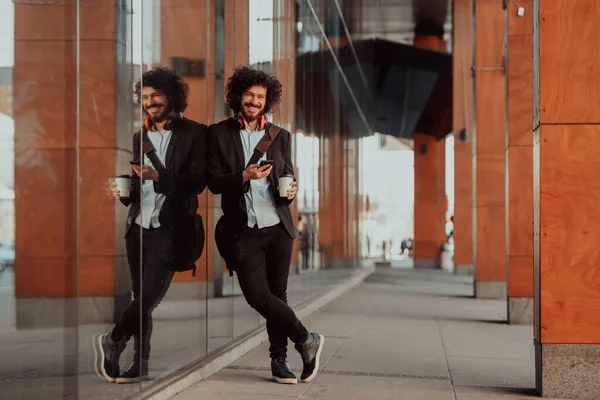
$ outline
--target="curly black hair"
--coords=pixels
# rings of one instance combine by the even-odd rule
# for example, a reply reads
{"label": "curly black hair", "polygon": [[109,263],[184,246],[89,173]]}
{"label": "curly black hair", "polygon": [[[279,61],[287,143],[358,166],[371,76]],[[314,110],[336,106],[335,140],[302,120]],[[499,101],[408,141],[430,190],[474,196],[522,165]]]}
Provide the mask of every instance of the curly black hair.
{"label": "curly black hair", "polygon": [[141,100],[142,85],[145,87],[151,87],[165,94],[168,98],[168,107],[178,114],[184,112],[188,105],[189,86],[186,81],[173,70],[165,67],[156,67],[143,74],[141,79],[136,82],[134,92],[139,104]]}
{"label": "curly black hair", "polygon": [[270,113],[276,111],[281,101],[282,91],[282,86],[277,78],[261,70],[248,66],[238,66],[231,77],[227,80],[226,95],[226,100],[232,110],[237,114],[241,108],[241,98],[245,91],[251,87],[259,85],[267,88],[267,95],[265,107],[263,113]]}

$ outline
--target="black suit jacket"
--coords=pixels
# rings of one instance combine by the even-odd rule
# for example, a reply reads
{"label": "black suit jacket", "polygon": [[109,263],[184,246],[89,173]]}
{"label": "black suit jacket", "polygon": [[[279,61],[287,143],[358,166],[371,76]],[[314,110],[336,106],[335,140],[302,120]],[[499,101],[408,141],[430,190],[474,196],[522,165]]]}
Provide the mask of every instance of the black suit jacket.
{"label": "black suit jacket", "polygon": [[[242,231],[247,225],[248,218],[244,195],[249,189],[249,184],[243,185],[243,172],[246,166],[240,132],[240,126],[237,120],[231,118],[210,126],[208,130],[208,187],[213,193],[222,195],[221,204],[227,229],[232,234],[236,234]],[[269,177],[274,196],[276,211],[287,232],[292,238],[296,238],[296,229],[289,206],[293,200],[280,197],[277,188],[278,178],[285,174],[294,175],[294,171],[291,156],[291,135],[289,131],[282,129],[267,151],[267,159],[274,160],[274,167]]]}
{"label": "black suit jacket", "polygon": [[[158,182],[154,182],[154,188],[155,192],[166,196],[159,215],[161,225],[168,229],[169,235],[173,246],[172,251],[174,255],[174,270],[188,270],[200,255],[204,241],[204,230],[201,218],[197,213],[198,205],[198,195],[205,189],[207,181],[206,168],[207,126],[185,118],[174,118],[171,122],[172,135],[167,150],[165,162],[166,172],[159,172]],[[125,231],[125,238],[129,234],[132,225],[140,212],[140,178],[132,171],[130,198],[122,199],[123,205],[130,206]],[[133,160],[140,161],[140,130],[133,135]]]}

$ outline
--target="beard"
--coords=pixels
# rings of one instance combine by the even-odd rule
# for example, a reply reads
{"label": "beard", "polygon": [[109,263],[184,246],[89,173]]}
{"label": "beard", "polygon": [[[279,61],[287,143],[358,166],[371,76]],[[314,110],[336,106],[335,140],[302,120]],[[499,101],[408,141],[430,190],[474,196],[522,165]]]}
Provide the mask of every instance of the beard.
{"label": "beard", "polygon": [[[244,104],[244,105],[241,109],[241,113],[244,118],[247,122],[252,122],[259,119],[264,113],[264,107],[260,108],[260,106],[249,102],[248,102]],[[246,108],[250,108],[251,114],[248,114]]]}
{"label": "beard", "polygon": [[[156,123],[160,123],[164,122],[172,111],[169,105],[165,105],[161,103],[153,103],[144,108],[144,113],[152,122]],[[149,112],[147,109],[150,109],[154,107],[162,107],[162,111],[158,114]]]}

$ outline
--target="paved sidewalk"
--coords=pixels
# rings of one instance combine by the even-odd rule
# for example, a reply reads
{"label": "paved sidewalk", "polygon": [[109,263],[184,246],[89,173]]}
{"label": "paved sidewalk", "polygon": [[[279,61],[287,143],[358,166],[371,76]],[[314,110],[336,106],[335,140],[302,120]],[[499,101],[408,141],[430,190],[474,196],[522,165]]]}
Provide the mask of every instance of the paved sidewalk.
{"label": "paved sidewalk", "polygon": [[[531,326],[510,326],[506,324],[506,302],[472,299],[472,278],[454,276],[442,271],[418,271],[402,269],[380,268],[363,283],[307,318],[305,322],[308,328],[326,335],[321,374],[310,384],[280,385],[270,381],[268,344],[263,344],[219,373],[176,396],[175,400],[296,399],[348,400],[352,399],[469,400],[535,399],[533,331]],[[289,357],[292,367],[299,375],[301,360],[290,345]]]}

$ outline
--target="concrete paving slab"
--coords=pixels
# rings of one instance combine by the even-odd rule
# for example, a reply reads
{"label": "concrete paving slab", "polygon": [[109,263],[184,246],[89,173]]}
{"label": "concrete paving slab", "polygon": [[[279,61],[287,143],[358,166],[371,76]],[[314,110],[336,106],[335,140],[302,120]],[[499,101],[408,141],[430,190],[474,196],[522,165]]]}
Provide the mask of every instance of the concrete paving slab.
{"label": "concrete paving slab", "polygon": [[455,385],[470,386],[493,387],[518,388],[531,388],[535,387],[535,370],[533,362],[526,360],[521,360],[490,358],[448,357],[448,362],[452,378]]}
{"label": "concrete paving slab", "polygon": [[453,390],[449,382],[428,380],[391,378],[333,375],[321,375],[305,392],[299,399],[331,399],[360,400],[432,400],[454,400]]}
{"label": "concrete paving slab", "polygon": [[[332,400],[345,399],[419,399],[510,400],[533,398],[534,372],[532,330],[526,326],[506,325],[506,303],[500,301],[472,299],[473,278],[457,276],[437,271],[415,271],[386,268],[380,269],[365,282],[312,314],[305,322],[307,326],[320,328],[325,333],[335,334],[334,338],[328,337],[322,361],[323,369],[313,383],[301,386],[305,391],[298,394],[297,389],[275,384],[269,381],[268,343],[264,344],[213,377],[194,386],[196,393],[213,395],[221,390],[234,390],[239,380],[253,387],[246,398],[251,399],[257,396],[286,398]],[[294,352],[290,352],[290,361],[297,371],[299,360]],[[225,398],[236,398],[239,394],[236,388],[234,394]],[[237,369],[238,375],[230,371]],[[275,389],[277,396],[271,396]]]}
{"label": "concrete paving slab", "polygon": [[477,322],[440,321],[439,323],[443,338],[446,354],[450,356],[486,358],[501,358],[534,361],[535,357],[533,342],[533,327],[519,326],[511,326],[504,324]]}
{"label": "concrete paving slab", "polygon": [[218,374],[206,380],[203,385],[196,386],[192,389],[197,393],[201,393],[198,397],[204,398],[205,393],[216,392],[231,394],[266,395],[275,396],[292,396],[297,399],[307,388],[307,384],[286,385],[278,384],[271,380],[271,372],[261,371],[237,370],[227,369],[222,371]]}

